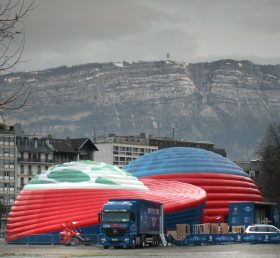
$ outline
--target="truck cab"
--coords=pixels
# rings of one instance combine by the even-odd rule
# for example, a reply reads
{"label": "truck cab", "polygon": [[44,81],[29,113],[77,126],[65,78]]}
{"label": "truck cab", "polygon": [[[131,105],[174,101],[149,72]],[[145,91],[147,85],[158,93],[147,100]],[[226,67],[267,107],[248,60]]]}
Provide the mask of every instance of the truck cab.
{"label": "truck cab", "polygon": [[144,247],[149,244],[149,246],[157,246],[160,242],[160,234],[163,233],[163,208],[161,203],[158,203],[140,199],[123,200],[113,199],[106,203],[103,208],[100,218],[101,222],[100,232],[100,243],[106,249],[112,246],[115,248],[122,247],[126,248]]}

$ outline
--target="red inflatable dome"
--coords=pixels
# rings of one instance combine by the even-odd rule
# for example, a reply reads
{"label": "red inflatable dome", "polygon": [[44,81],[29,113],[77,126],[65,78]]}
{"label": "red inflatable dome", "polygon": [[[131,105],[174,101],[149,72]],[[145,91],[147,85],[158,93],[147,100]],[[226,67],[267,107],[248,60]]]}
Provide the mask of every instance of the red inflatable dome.
{"label": "red inflatable dome", "polygon": [[[83,229],[83,233],[93,234],[98,232],[99,228],[98,223],[98,214],[102,209],[104,203],[113,198],[120,198],[135,199],[140,198],[148,200],[160,202],[164,204],[165,219],[165,226],[175,228],[176,223],[199,223],[202,213],[206,198],[206,192],[202,189],[196,186],[174,181],[160,181],[152,179],[138,179],[130,174],[116,167],[102,163],[91,161],[72,162],[59,165],[48,170],[35,177],[20,193],[15,202],[12,208],[7,222],[6,239],[9,242],[25,242],[27,235],[29,242],[32,236],[38,241],[38,237],[41,235],[56,233],[61,230],[61,224],[67,222],[76,221]],[[46,241],[41,239],[42,242]]]}

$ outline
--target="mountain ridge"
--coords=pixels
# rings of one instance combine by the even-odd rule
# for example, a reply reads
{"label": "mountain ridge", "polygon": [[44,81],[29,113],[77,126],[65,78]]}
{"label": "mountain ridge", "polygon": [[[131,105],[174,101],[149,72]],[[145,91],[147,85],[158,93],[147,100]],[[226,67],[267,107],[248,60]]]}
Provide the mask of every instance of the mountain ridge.
{"label": "mountain ridge", "polygon": [[[236,160],[256,158],[255,151],[269,123],[278,121],[280,117],[280,65],[258,65],[246,60],[240,61],[228,59],[211,62],[189,64],[167,60],[162,61],[138,62],[93,63],[68,67],[61,67],[27,73],[29,77],[24,82],[34,89],[27,106],[17,112],[7,113],[10,123],[17,122],[21,123],[26,131],[45,135],[50,134],[62,136],[78,137],[83,136],[92,137],[95,131],[97,135],[112,133],[123,135],[145,132],[154,136],[166,136],[171,138],[174,127],[176,138],[194,141],[211,141],[219,148],[225,148],[230,158]],[[23,83],[26,73],[16,73],[0,76],[0,83],[2,88],[15,87]]]}

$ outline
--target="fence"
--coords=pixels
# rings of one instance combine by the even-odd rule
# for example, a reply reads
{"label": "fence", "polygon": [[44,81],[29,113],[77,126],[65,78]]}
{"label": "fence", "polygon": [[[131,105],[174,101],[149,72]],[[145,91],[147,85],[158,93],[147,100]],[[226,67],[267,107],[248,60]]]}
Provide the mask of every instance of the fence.
{"label": "fence", "polygon": [[0,231],[0,239],[4,239],[5,237],[5,231]]}
{"label": "fence", "polygon": [[270,234],[263,233],[255,234],[251,233],[235,234],[237,233],[221,234],[216,234],[177,234],[175,238],[173,235],[168,235],[168,241],[172,244],[178,246],[201,245],[208,245],[231,244],[244,243],[257,244],[263,244],[280,243],[280,233],[268,233]]}
{"label": "fence", "polygon": [[244,233],[244,226],[230,226],[225,223],[208,223],[204,224],[198,224],[194,225],[182,224],[176,224],[176,230],[167,231],[168,233],[168,241],[175,245],[207,245],[211,244],[242,243],[280,243],[280,233],[260,233],[256,234],[250,233],[251,234]]}
{"label": "fence", "polygon": [[[11,241],[8,243],[15,244],[24,244],[28,245],[35,244],[54,245],[59,244],[59,233],[54,233],[52,234],[45,234],[25,236],[21,238]],[[82,234],[82,238],[85,239],[87,239],[87,245],[99,245],[99,235],[97,234]],[[5,232],[0,232],[0,239],[5,239]],[[12,238],[11,234],[10,237]]]}

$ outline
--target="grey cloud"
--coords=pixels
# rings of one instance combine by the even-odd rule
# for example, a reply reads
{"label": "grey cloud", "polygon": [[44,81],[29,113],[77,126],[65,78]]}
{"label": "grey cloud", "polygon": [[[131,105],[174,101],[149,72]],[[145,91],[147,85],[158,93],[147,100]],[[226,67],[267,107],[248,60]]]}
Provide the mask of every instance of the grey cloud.
{"label": "grey cloud", "polygon": [[26,40],[26,45],[24,53],[24,60],[31,60],[19,66],[23,69],[33,69],[66,65],[73,65],[88,62],[120,61],[124,60],[131,61],[165,58],[167,52],[171,52],[171,58],[179,61],[184,60],[188,62],[207,61],[214,57],[219,58],[251,56],[258,60],[270,60],[276,62],[279,56],[280,32],[278,28],[279,20],[280,0],[171,0],[71,0],[37,0],[37,8],[25,22]]}
{"label": "grey cloud", "polygon": [[33,13],[29,24],[27,24],[27,30],[34,36],[39,34],[41,39],[46,39],[49,41],[57,39],[68,40],[75,38],[79,38],[95,40],[112,39],[121,37],[129,34],[129,35],[148,30],[152,22],[165,20],[167,15],[160,11],[141,4],[141,1],[128,1],[124,0],[118,1],[94,1],[85,0],[81,1],[65,0],[54,1],[54,0],[43,1],[39,1],[37,10]]}
{"label": "grey cloud", "polygon": [[280,0],[236,0],[232,1],[226,0],[183,0],[185,1],[177,0],[170,1],[168,0],[153,0],[150,5],[155,6],[170,13],[176,13],[178,17],[183,21],[191,21],[195,22],[198,20],[204,22],[206,27],[210,24],[222,24],[226,29],[227,25],[229,29],[234,26],[238,27],[241,30],[246,29],[250,29],[258,31],[262,31],[268,33],[279,33],[279,29],[280,17],[279,13],[280,9]]}
{"label": "grey cloud", "polygon": [[[170,53],[171,59],[182,60],[190,58],[196,50],[196,45],[195,38],[193,35],[185,33],[180,29],[163,28],[162,30],[152,29],[148,32],[142,33],[128,37],[106,41],[105,45],[103,41],[93,42],[82,49],[78,49],[77,51],[73,51],[68,56],[64,53],[62,48],[59,48],[55,51],[50,52],[38,51],[35,59],[29,62],[31,66],[35,64],[41,69],[51,67],[48,63],[65,64],[72,65],[93,62],[100,62],[101,59],[103,62],[118,61],[127,61],[154,60],[165,59],[167,53]],[[70,49],[75,46],[67,46],[70,47],[65,49],[66,53],[70,53]],[[27,55],[33,53],[24,53]],[[28,66],[27,62],[24,66]]]}

